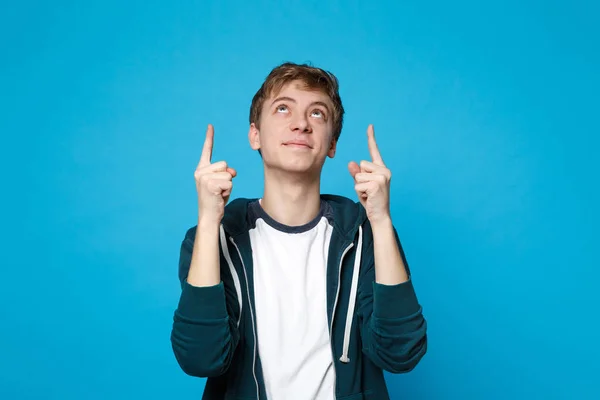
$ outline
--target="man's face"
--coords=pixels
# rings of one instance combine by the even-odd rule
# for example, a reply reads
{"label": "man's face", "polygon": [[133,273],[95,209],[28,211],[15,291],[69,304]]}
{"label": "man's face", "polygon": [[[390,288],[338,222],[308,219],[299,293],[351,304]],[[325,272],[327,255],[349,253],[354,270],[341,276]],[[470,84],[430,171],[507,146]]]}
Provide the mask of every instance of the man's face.
{"label": "man's face", "polygon": [[256,150],[260,149],[266,167],[292,172],[320,172],[327,156],[332,158],[335,154],[335,142],[333,142],[333,104],[327,95],[318,91],[307,90],[302,82],[294,81],[283,87],[279,93],[275,93],[264,102],[260,118],[260,130],[253,123],[250,128],[249,137],[251,147]]}

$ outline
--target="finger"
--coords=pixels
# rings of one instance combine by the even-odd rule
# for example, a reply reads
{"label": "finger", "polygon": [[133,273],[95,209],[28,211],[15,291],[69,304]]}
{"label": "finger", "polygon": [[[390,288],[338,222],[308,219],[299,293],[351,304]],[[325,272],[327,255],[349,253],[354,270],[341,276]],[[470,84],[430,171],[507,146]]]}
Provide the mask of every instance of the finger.
{"label": "finger", "polygon": [[213,145],[214,141],[214,128],[210,123],[207,128],[206,135],[201,156],[199,164],[199,167],[202,167],[210,165],[212,156]]}
{"label": "finger", "polygon": [[366,206],[366,200],[368,199],[367,188],[365,184],[363,183],[359,183],[355,184],[355,190],[358,196],[360,203],[364,206]]}
{"label": "finger", "polygon": [[385,183],[386,179],[385,175],[374,173],[357,173],[354,178],[357,183],[368,182],[375,182],[381,184]]}
{"label": "finger", "polygon": [[369,182],[363,182],[355,184],[355,189],[357,193],[366,195],[370,189],[370,187],[371,187]]}
{"label": "finger", "polygon": [[356,162],[352,161],[348,164],[348,169],[352,177],[354,178],[356,174],[360,172],[360,167]]}
{"label": "finger", "polygon": [[371,179],[372,174],[368,173],[357,173],[354,177],[356,183],[361,183],[370,181]]}
{"label": "finger", "polygon": [[227,180],[231,181],[232,177],[232,176],[229,172],[225,171],[223,172],[219,172],[207,174],[203,175],[203,179],[208,180],[206,181],[213,180],[219,180],[217,181],[223,180]]}
{"label": "finger", "polygon": [[208,183],[207,187],[210,192],[216,194],[222,194],[223,192],[224,191],[233,189],[232,188],[233,184],[231,180],[212,180]]}
{"label": "finger", "polygon": [[237,172],[234,168],[228,167],[227,168],[227,172],[233,177],[237,176]]}
{"label": "finger", "polygon": [[225,191],[233,189],[233,182],[229,181],[218,181],[218,186],[221,191]]}
{"label": "finger", "polygon": [[369,150],[373,163],[384,166],[383,160],[380,153],[374,137],[374,128],[372,124],[370,124],[367,129],[368,143]]}
{"label": "finger", "polygon": [[368,161],[362,160],[360,163],[361,172],[364,172],[380,174],[385,176],[389,178],[391,178],[391,171],[384,166],[373,163]]}
{"label": "finger", "polygon": [[204,173],[223,172],[228,170],[229,167],[225,161],[220,161],[215,163],[207,165],[207,166],[200,167],[196,170]]}

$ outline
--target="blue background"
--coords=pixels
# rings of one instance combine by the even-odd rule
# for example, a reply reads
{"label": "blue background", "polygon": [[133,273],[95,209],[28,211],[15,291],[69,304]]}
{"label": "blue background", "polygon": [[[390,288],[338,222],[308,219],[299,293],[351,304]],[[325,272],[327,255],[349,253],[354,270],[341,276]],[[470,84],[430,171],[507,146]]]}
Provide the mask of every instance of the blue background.
{"label": "blue background", "polygon": [[598,5],[576,1],[386,3],[349,1],[259,2],[75,2],[24,2],[0,5],[0,112],[2,191],[2,263],[0,285],[0,399],[198,399],[205,381],[187,376],[177,366],[169,343],[172,315],[178,299],[177,265],[180,241],[197,216],[193,171],[200,155],[206,124],[216,125],[214,160],[225,159],[238,170],[233,197],[261,196],[262,162],[246,143],[250,100],[269,70],[282,61],[311,62],[334,72],[339,78],[347,116],[336,158],[325,163],[322,190],[356,198],[346,164],[368,158],[365,128],[373,122],[381,152],[394,176],[392,187],[393,217],[402,239],[429,326],[429,352],[412,374],[388,377],[393,399],[600,399],[598,378],[600,370],[598,223],[598,136],[599,50]]}

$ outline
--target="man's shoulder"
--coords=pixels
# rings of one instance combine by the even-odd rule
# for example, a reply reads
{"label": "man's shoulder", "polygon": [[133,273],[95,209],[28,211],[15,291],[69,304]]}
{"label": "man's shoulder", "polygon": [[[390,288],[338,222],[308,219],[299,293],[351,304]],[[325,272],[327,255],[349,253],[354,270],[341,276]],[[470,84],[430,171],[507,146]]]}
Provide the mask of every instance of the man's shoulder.
{"label": "man's shoulder", "polygon": [[361,203],[343,195],[333,194],[322,194],[321,199],[328,203],[331,206],[334,223],[343,234],[352,235],[357,231],[359,226],[363,225],[366,221],[366,213]]}
{"label": "man's shoulder", "polygon": [[242,232],[249,230],[248,217],[248,211],[251,204],[257,202],[259,198],[249,198],[242,197],[231,200],[226,206],[222,223],[226,231],[230,234],[234,236]]}
{"label": "man's shoulder", "polygon": [[328,193],[323,193],[320,195],[321,199],[340,206],[346,206],[348,207],[357,205],[357,201],[350,199],[350,198],[343,195]]}
{"label": "man's shoulder", "polygon": [[232,200],[226,205],[225,209],[224,220],[231,218],[239,218],[243,216],[247,215],[249,207],[254,203],[258,202],[259,198],[250,198],[240,197]]}
{"label": "man's shoulder", "polygon": [[[239,225],[245,221],[248,207],[253,201],[258,201],[258,199],[248,198],[237,198],[230,201],[226,206],[224,216],[221,222],[226,226],[231,227],[233,222],[237,222],[238,223],[233,225]],[[188,227],[185,234],[185,240],[189,240],[194,241],[197,232],[198,226],[194,225],[195,226]]]}

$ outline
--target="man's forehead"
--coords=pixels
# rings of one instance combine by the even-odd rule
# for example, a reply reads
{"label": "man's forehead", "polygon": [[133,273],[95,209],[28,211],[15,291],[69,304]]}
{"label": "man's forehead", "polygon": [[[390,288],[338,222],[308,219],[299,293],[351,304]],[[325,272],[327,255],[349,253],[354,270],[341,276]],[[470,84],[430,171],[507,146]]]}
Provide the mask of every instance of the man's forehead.
{"label": "man's forehead", "polygon": [[331,103],[328,95],[323,91],[317,88],[313,88],[309,86],[303,81],[292,81],[285,84],[278,90],[273,90],[269,97],[270,100],[273,100],[279,97],[289,97],[295,99],[298,97],[310,97],[314,99],[314,101],[321,101]]}

